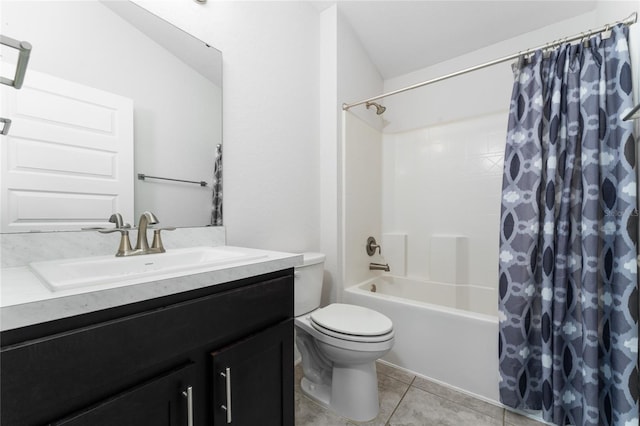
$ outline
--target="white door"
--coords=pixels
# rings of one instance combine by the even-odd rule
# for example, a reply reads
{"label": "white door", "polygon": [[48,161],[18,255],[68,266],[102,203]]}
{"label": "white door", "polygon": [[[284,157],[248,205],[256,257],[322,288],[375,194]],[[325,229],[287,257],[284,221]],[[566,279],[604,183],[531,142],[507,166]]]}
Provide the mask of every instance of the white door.
{"label": "white door", "polygon": [[8,135],[0,137],[1,225],[1,232],[19,232],[74,229],[107,225],[109,216],[114,212],[120,212],[127,221],[133,220],[133,100],[117,95],[31,70],[27,70],[24,86],[19,90],[1,84],[2,108],[1,116],[13,120]]}

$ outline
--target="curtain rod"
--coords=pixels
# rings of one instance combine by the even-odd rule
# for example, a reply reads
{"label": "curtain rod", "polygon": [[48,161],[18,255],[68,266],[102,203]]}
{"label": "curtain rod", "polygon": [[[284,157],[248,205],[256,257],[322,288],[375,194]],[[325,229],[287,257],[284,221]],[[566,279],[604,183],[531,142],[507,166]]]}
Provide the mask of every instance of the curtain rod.
{"label": "curtain rod", "polygon": [[537,50],[548,48],[561,44],[583,39],[590,36],[610,30],[614,26],[618,24],[630,25],[636,23],[638,15],[636,11],[624,20],[603,26],[594,30],[590,30],[570,37],[566,37],[556,41],[507,56],[442,76],[389,92],[357,102],[350,104],[343,103],[342,109],[346,111],[353,107],[411,90],[454,77],[468,73],[504,62],[516,59],[523,55],[527,55]]}

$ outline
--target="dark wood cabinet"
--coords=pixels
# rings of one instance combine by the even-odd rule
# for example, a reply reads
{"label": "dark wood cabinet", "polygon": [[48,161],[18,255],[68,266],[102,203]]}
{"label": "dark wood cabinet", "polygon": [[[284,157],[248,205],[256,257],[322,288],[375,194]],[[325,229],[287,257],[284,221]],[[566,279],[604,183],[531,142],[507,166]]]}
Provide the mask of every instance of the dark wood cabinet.
{"label": "dark wood cabinet", "polygon": [[56,426],[82,426],[86,425],[101,426],[109,426],[113,425],[126,426],[154,425],[161,426],[182,426],[188,424],[189,411],[193,408],[189,406],[188,391],[193,379],[194,364],[189,364],[150,380],[107,399],[94,406],[89,407],[62,420],[51,422]]}
{"label": "dark wood cabinet", "polygon": [[293,334],[292,319],[267,330],[212,353],[213,375],[212,374],[213,392],[214,426],[228,424],[250,426],[269,426],[294,425],[294,407],[287,402],[293,400],[294,384],[293,371],[290,367],[293,363]]}
{"label": "dark wood cabinet", "polygon": [[[233,425],[293,425],[293,269],[209,287],[102,312],[93,313],[56,324],[44,324],[2,334],[2,346],[0,354],[0,422],[3,426],[52,424],[69,426],[124,425],[187,425],[190,415],[194,425],[226,425],[226,413],[219,407],[226,403],[226,380],[218,372],[230,367]],[[191,400],[186,397],[190,388]]]}

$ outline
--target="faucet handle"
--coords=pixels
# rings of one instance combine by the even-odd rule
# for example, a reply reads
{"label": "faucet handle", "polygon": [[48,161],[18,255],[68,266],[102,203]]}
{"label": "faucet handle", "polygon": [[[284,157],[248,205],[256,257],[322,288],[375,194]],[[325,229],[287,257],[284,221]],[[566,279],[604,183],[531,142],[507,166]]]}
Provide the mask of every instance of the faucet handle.
{"label": "faucet handle", "polygon": [[176,229],[175,227],[164,227],[160,228],[153,228],[154,232],[154,235],[152,243],[151,248],[155,252],[163,253],[166,251],[163,245],[163,243],[161,239],[161,231],[165,230],[166,231],[172,231]]}
{"label": "faucet handle", "polygon": [[84,227],[80,229],[85,230],[93,230],[98,231],[102,233],[111,233],[111,232],[127,230],[131,228],[131,224],[124,224],[122,216],[120,213],[114,213],[109,217],[108,222],[116,224],[114,228],[92,227]]}
{"label": "faucet handle", "polygon": [[[120,232],[121,236],[118,249],[116,253],[116,257],[127,256],[132,250],[132,249],[129,237],[129,230],[131,229],[131,225],[127,223],[123,224],[120,216],[119,223],[118,219],[114,219],[117,226],[114,228],[99,228],[97,232],[108,234],[106,233]],[[109,222],[114,222],[111,220],[116,215],[112,215]]]}
{"label": "faucet handle", "polygon": [[123,219],[121,214],[119,213],[113,213],[110,217],[108,222],[115,223],[117,229],[123,226]]}
{"label": "faucet handle", "polygon": [[366,251],[369,256],[374,256],[375,252],[377,248],[379,253],[381,256],[381,246],[377,244],[377,243],[374,237],[370,236],[367,240],[366,245]]}
{"label": "faucet handle", "polygon": [[111,233],[115,232],[128,233],[128,231],[132,229],[131,225],[127,223],[117,227],[119,226],[112,228],[86,228],[89,229],[94,229],[101,233]]}
{"label": "faucet handle", "polygon": [[113,213],[109,218],[108,222],[116,224],[114,228],[84,228],[87,229],[93,229],[99,232],[104,233],[110,233],[118,231],[123,232],[123,233],[127,231],[131,228],[131,225],[127,223],[127,224],[123,223],[123,219],[121,213]]}

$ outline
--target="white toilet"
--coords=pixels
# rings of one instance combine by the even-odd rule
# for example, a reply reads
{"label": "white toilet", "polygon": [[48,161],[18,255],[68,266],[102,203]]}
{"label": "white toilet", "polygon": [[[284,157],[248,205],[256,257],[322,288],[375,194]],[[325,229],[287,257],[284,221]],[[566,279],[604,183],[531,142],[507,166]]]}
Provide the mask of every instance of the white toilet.
{"label": "white toilet", "polygon": [[389,351],[394,343],[394,333],[391,320],[382,314],[367,308],[353,305],[335,303],[319,309],[321,295],[325,255],[318,253],[305,253],[303,266],[298,267],[295,272],[294,305],[296,340],[297,346],[302,356],[302,363],[304,374],[301,384],[302,391],[309,397],[344,417],[357,421],[367,421],[376,417],[379,411],[378,388],[375,361]]}

